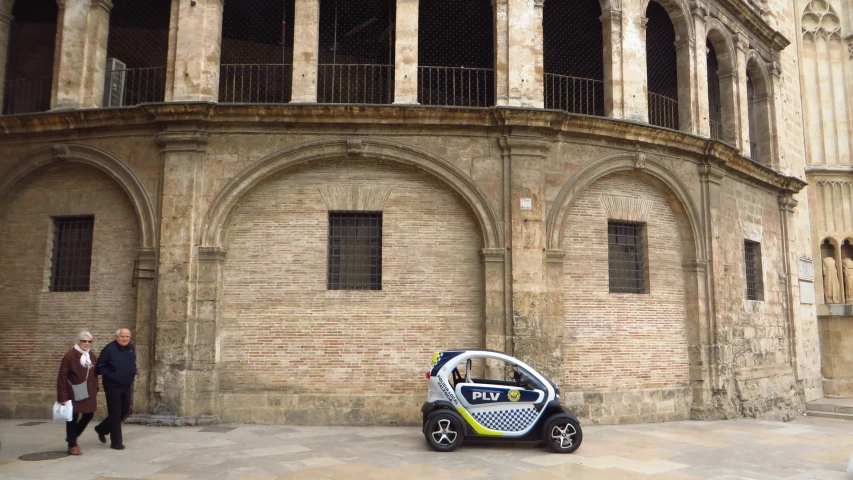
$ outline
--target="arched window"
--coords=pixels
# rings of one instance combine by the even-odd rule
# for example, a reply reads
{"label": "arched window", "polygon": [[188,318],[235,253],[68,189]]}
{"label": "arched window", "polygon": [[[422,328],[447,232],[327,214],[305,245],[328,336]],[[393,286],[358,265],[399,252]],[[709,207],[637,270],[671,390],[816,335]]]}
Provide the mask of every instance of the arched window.
{"label": "arched window", "polygon": [[225,103],[287,103],[291,100],[294,14],[294,1],[241,0],[225,2],[223,18],[219,92],[219,101]]}
{"label": "arched window", "polygon": [[768,92],[766,77],[758,62],[755,58],[751,58],[747,64],[746,84],[749,128],[750,156],[754,161],[766,165],[771,165],[773,156],[771,142],[771,125],[770,96]]}
{"label": "arched window", "polygon": [[706,43],[707,53],[707,76],[710,130],[710,138],[717,140],[722,140],[723,136],[722,113],[720,82],[718,74],[719,67],[716,53],[713,45],[709,39]]}
{"label": "arched window", "polygon": [[418,102],[425,105],[444,105],[483,107],[495,105],[494,51],[494,16],[490,0],[420,0],[419,6],[418,55]]}
{"label": "arched window", "polygon": [[543,14],[545,102],[545,108],[565,110],[574,113],[604,116],[603,56],[602,39],[601,9],[597,0],[568,1],[554,1],[545,2]]}
{"label": "arched window", "polygon": [[385,104],[393,101],[395,0],[365,0],[356,2],[345,0],[320,0],[320,18],[317,97],[319,103],[354,103]]}
{"label": "arched window", "polygon": [[751,158],[757,161],[759,153],[759,147],[758,136],[756,130],[755,91],[750,73],[747,70],[746,81],[747,102],[748,116],[748,126],[750,150]]}
{"label": "arched window", "polygon": [[12,10],[13,21],[10,26],[3,100],[3,114],[13,114],[50,110],[52,80],[57,26],[58,7],[55,0],[16,0]]}
{"label": "arched window", "polygon": [[651,1],[647,8],[646,14],[648,21],[646,28],[646,46],[649,120],[650,124],[673,129],[679,129],[678,82],[675,42],[675,31],[672,23],[665,9],[655,1]]}
{"label": "arched window", "polygon": [[707,78],[709,111],[710,137],[733,145],[737,143],[737,137],[735,130],[736,122],[736,76],[732,65],[731,44],[727,39],[729,35],[717,27],[709,29],[706,41],[707,53]]}
{"label": "arched window", "polygon": [[108,107],[132,105],[149,102],[164,102],[165,90],[166,68],[168,52],[171,5],[171,0],[114,0],[110,18],[103,106]]}

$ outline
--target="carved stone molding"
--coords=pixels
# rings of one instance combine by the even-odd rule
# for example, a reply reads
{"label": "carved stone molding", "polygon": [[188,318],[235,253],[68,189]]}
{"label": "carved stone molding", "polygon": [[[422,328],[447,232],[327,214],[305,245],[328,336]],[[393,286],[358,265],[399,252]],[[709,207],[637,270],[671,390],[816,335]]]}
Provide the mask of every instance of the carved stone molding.
{"label": "carved stone molding", "polygon": [[392,189],[387,187],[367,186],[326,186],[319,189],[321,194],[329,211],[382,211],[390,196]]}
{"label": "carved stone molding", "polygon": [[70,146],[63,144],[55,144],[52,148],[54,156],[57,160],[61,160],[63,161],[68,160],[71,155]]}
{"label": "carved stone molding", "polygon": [[607,195],[601,195],[601,204],[608,219],[638,222],[646,222],[650,212],[652,204],[651,200],[634,197]]}
{"label": "carved stone molding", "polygon": [[205,152],[210,139],[210,134],[202,131],[166,131],[156,135],[157,142],[161,147],[161,153],[167,153],[190,152]]}
{"label": "carved stone molding", "polygon": [[498,248],[485,248],[481,250],[481,256],[484,262],[495,262],[504,263],[506,254],[505,250]]}
{"label": "carved stone molding", "polygon": [[361,138],[354,137],[346,139],[347,156],[365,156],[366,152],[364,144]]}
{"label": "carved stone molding", "polygon": [[557,263],[562,264],[566,255],[564,251],[560,250],[546,250],[546,263]]}
{"label": "carved stone molding", "polygon": [[227,249],[222,247],[208,246],[198,247],[198,257],[200,261],[206,261],[221,262],[225,261],[227,254]]}
{"label": "carved stone molding", "polygon": [[157,249],[152,247],[141,247],[137,249],[137,257],[139,261],[153,261],[156,259]]}
{"label": "carved stone molding", "polygon": [[797,205],[798,205],[798,201],[794,199],[794,198],[787,194],[782,194],[777,197],[777,201],[781,211],[792,213]]}

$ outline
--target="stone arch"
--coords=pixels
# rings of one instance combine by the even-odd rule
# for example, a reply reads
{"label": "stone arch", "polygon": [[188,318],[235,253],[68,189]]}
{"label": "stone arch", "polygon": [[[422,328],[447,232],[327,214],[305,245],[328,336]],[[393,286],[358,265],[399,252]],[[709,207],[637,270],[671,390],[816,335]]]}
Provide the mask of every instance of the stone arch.
{"label": "stone arch", "polygon": [[[772,120],[772,89],[770,83],[770,76],[767,65],[758,52],[751,50],[746,54],[746,66],[748,82],[752,85],[752,101],[747,103],[748,110],[750,153],[752,159],[765,165],[771,165],[775,156],[773,151],[772,138],[773,125]],[[746,85],[747,91],[749,98],[749,89]]]}
{"label": "stone arch", "polygon": [[[706,25],[706,43],[711,45],[716,56],[717,68],[716,72],[707,71],[709,103],[709,123],[713,120],[719,122],[719,131],[715,133],[713,124],[709,125],[711,129],[712,138],[718,139],[733,144],[737,143],[736,127],[737,123],[737,93],[735,69],[736,63],[734,54],[735,50],[730,33],[724,24],[716,19],[710,19]],[[711,111],[711,98],[718,95],[719,111]],[[697,59],[697,61],[709,61],[706,59]],[[716,81],[716,86],[710,84]]]}
{"label": "stone arch", "polygon": [[124,190],[131,202],[138,218],[140,230],[140,248],[154,248],[156,240],[156,219],[151,201],[141,181],[133,171],[117,158],[109,153],[91,146],[79,144],[58,144],[51,147],[45,148],[25,158],[9,171],[0,177],[0,199],[4,198],[16,184],[27,176],[43,167],[60,162],[77,162],[94,167],[104,172],[118,184]]}
{"label": "stone arch", "polygon": [[686,218],[681,227],[686,257],[693,261],[706,259],[705,247],[699,224],[700,215],[689,194],[686,185],[668,170],[665,165],[657,159],[640,153],[627,153],[608,156],[591,162],[563,186],[556,198],[547,219],[546,230],[548,250],[562,250],[563,232],[570,208],[579,195],[589,186],[602,177],[616,172],[637,170],[661,183],[669,189],[676,202],[673,206],[676,213],[681,212]]}
{"label": "stone arch", "polygon": [[[681,0],[653,0],[662,6],[666,11],[675,29],[676,36],[685,35],[687,39],[691,40],[695,38],[692,22],[688,21],[691,17],[689,13],[690,9],[688,5]],[[652,0],[644,0],[642,6],[642,12],[646,12],[649,4]],[[683,40],[683,38],[679,38],[676,40]]]}
{"label": "stone arch", "polygon": [[733,43],[731,34],[722,22],[716,19],[710,19],[706,25],[706,34],[707,38],[713,45],[716,52],[720,69],[725,69],[734,68],[734,56],[735,48]]}
{"label": "stone arch", "polygon": [[392,161],[416,167],[438,178],[465,201],[473,211],[483,234],[483,244],[486,249],[501,248],[504,243],[503,234],[499,224],[500,220],[486,196],[472,180],[459,169],[446,160],[416,148],[389,141],[370,139],[339,138],[320,140],[299,145],[272,154],[249,166],[239,173],[218,193],[202,223],[201,246],[221,247],[223,227],[240,199],[270,176],[295,166],[316,160],[334,157],[360,156]]}

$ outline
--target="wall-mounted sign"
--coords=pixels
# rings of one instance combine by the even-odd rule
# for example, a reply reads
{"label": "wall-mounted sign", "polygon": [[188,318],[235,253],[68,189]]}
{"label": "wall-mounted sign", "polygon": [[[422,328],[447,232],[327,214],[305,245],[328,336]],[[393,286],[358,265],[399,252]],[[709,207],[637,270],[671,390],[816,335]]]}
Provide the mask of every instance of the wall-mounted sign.
{"label": "wall-mounted sign", "polygon": [[521,198],[520,201],[520,206],[521,210],[532,210],[532,199],[530,198]]}

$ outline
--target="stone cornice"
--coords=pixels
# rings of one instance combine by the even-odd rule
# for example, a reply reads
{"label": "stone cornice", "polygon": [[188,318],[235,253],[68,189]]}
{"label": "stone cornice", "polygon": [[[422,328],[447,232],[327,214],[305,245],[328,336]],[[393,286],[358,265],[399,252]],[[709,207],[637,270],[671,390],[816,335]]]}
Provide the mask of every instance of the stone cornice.
{"label": "stone cornice", "polygon": [[743,23],[751,33],[755,34],[760,40],[776,51],[780,51],[789,46],[791,42],[762,19],[760,14],[750,7],[748,3],[742,0],[719,0],[716,4],[722,7]]}
{"label": "stone cornice", "polygon": [[210,139],[210,134],[202,131],[165,131],[156,135],[157,142],[161,147],[161,151],[165,153],[188,152],[205,152],[208,143]]}
{"label": "stone cornice", "polygon": [[485,248],[481,250],[481,255],[484,262],[504,262],[506,253],[503,249],[497,248]]}

